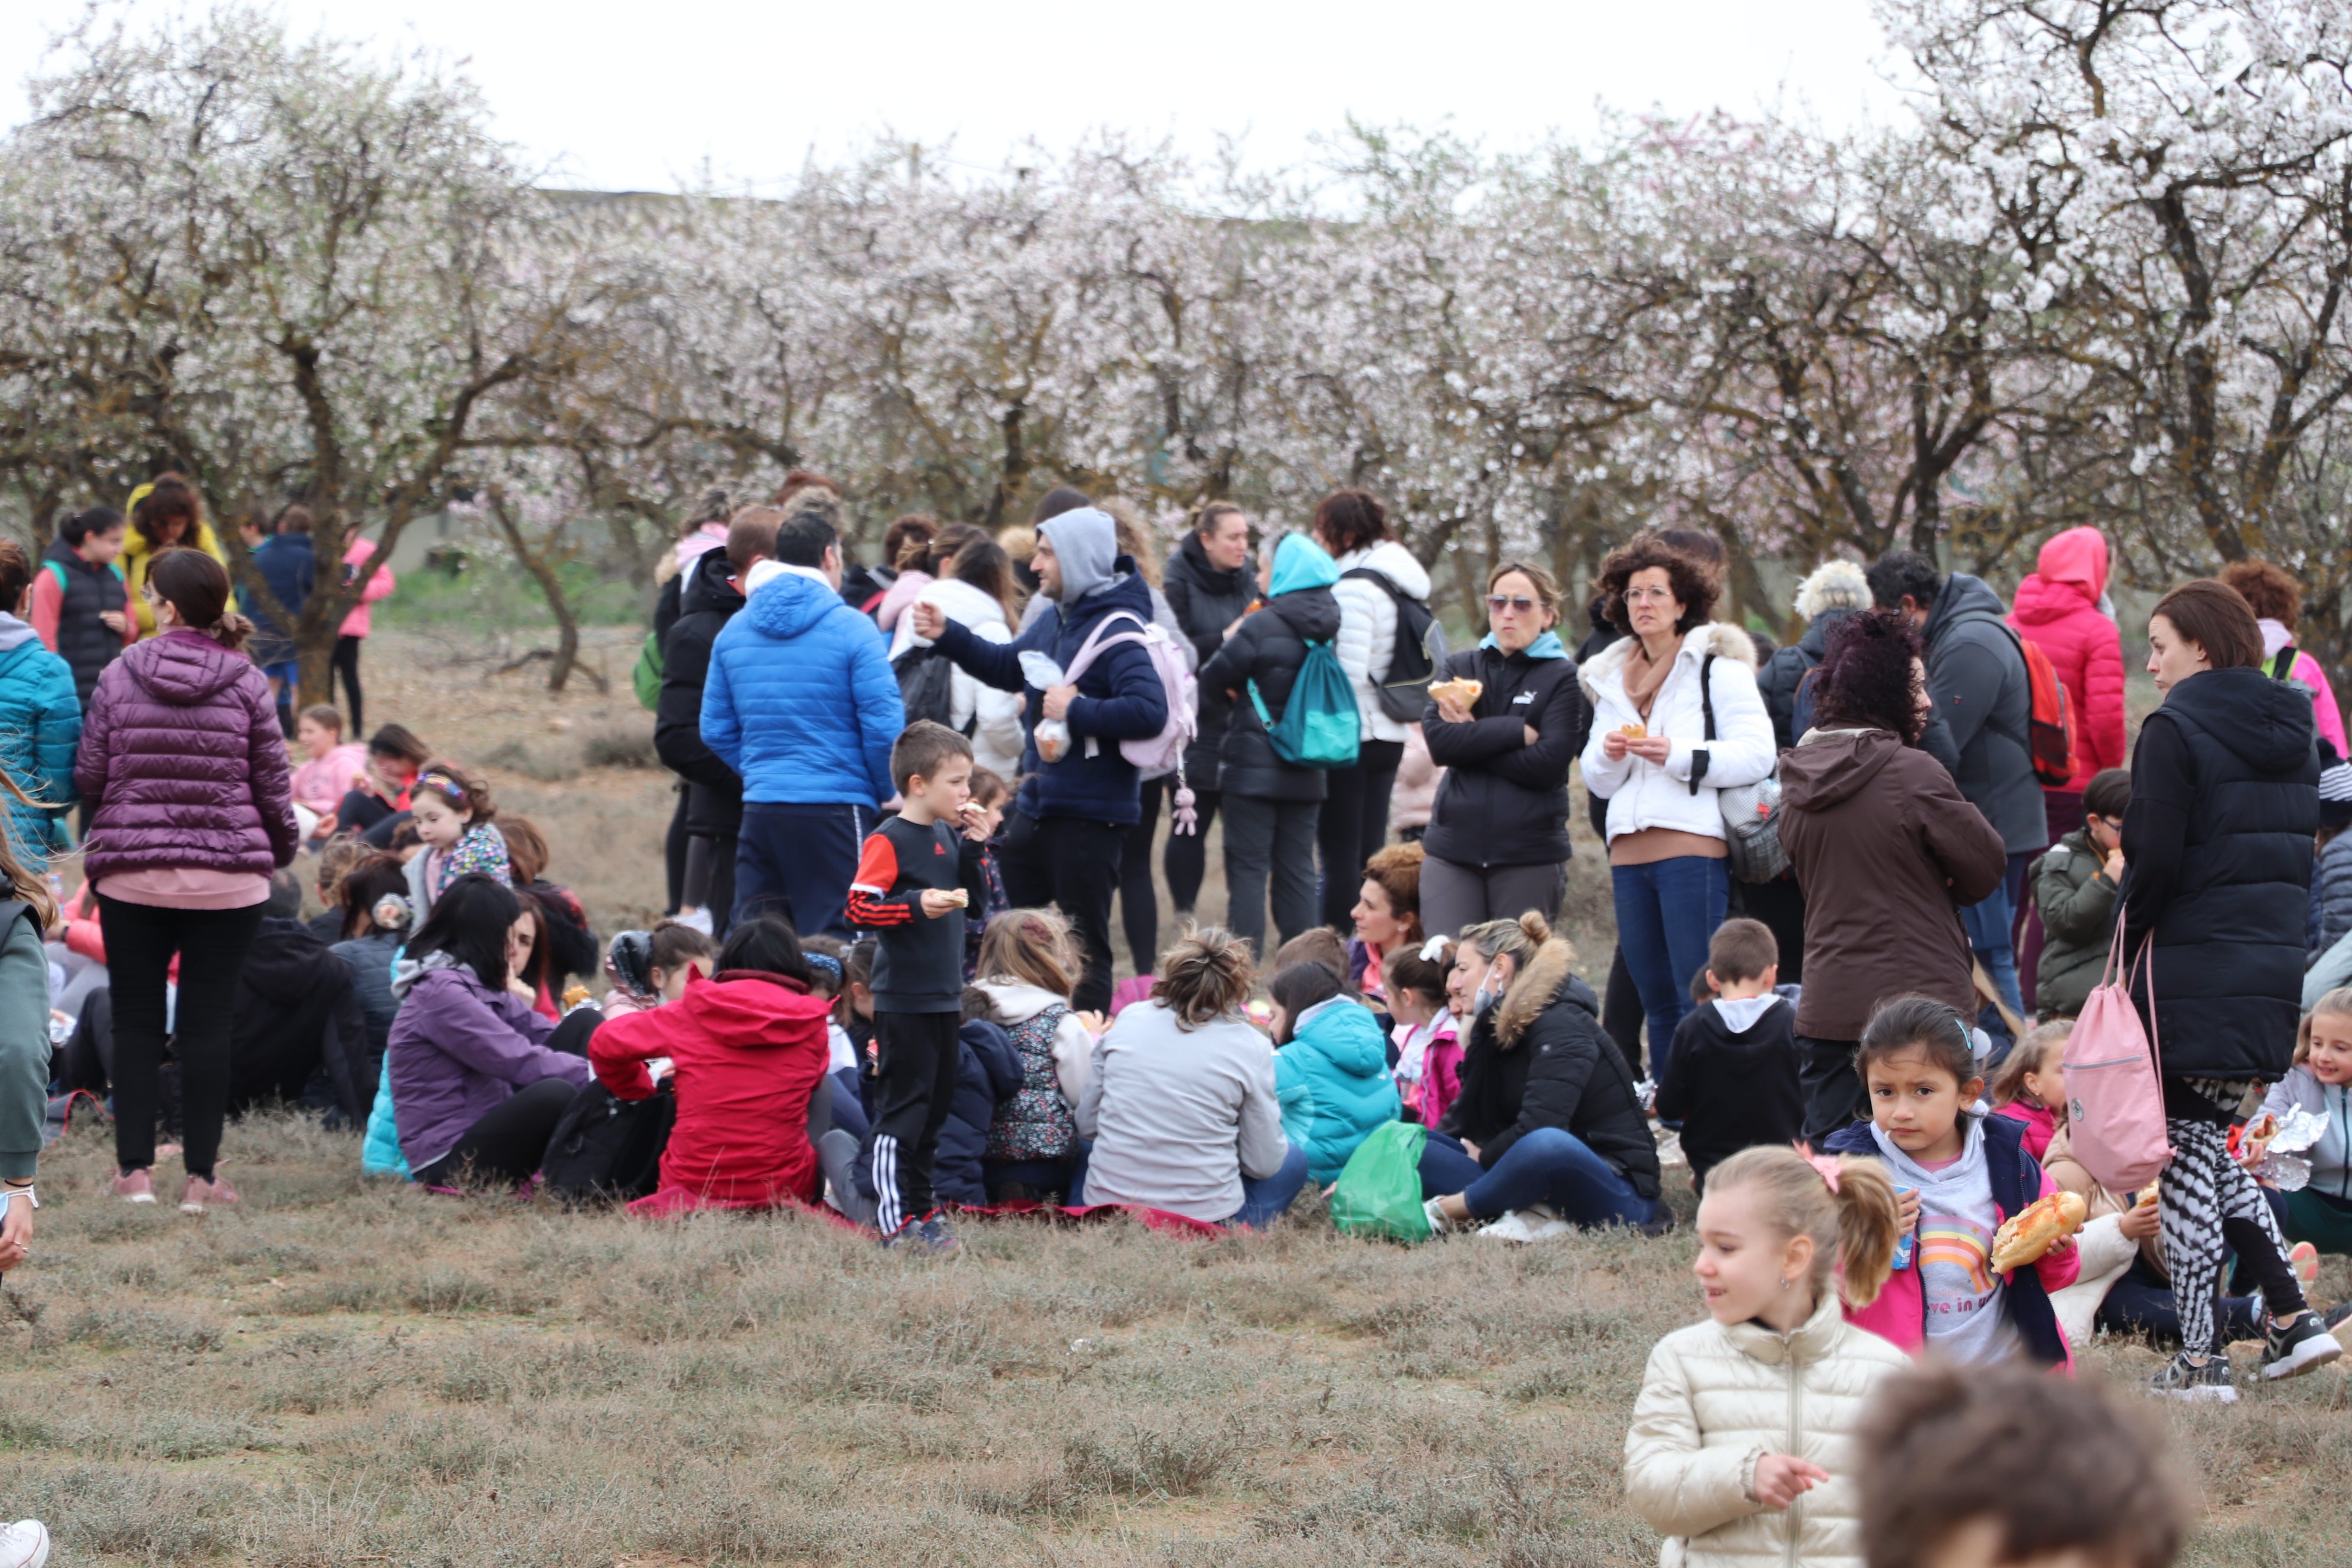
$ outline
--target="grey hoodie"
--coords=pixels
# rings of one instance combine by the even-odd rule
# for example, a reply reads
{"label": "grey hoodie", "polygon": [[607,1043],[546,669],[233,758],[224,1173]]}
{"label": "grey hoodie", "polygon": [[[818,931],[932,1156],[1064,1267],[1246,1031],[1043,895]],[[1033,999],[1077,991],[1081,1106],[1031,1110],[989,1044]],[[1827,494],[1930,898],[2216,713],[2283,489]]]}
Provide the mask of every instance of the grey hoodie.
{"label": "grey hoodie", "polygon": [[1060,565],[1062,583],[1059,603],[1073,607],[1092,594],[1110,585],[1115,579],[1118,552],[1116,521],[1106,512],[1090,507],[1063,513],[1039,525],[1038,531],[1048,541]]}
{"label": "grey hoodie", "polygon": [[1928,1347],[1963,1364],[1983,1366],[2008,1360],[2021,1349],[2020,1338],[2000,1310],[2001,1279],[1990,1270],[1990,1255],[2000,1220],[1990,1183],[1982,1121],[1975,1116],[1964,1116],[1964,1147],[1958,1161],[1933,1172],[1918,1164],[1874,1124],[1871,1134],[1896,1184],[1917,1189],[1920,1200],[1916,1257],[1925,1302]]}

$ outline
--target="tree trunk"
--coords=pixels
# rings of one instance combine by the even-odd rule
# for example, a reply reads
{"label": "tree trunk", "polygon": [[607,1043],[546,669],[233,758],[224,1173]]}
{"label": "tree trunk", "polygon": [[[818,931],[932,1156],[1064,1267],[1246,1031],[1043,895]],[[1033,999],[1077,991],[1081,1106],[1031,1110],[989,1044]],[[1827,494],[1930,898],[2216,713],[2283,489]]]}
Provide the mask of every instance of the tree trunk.
{"label": "tree trunk", "polygon": [[489,495],[489,508],[517,558],[541,589],[559,626],[559,639],[551,668],[547,689],[553,693],[563,692],[578,659],[579,627],[552,559],[554,551],[532,551],[501,494],[494,489]]}

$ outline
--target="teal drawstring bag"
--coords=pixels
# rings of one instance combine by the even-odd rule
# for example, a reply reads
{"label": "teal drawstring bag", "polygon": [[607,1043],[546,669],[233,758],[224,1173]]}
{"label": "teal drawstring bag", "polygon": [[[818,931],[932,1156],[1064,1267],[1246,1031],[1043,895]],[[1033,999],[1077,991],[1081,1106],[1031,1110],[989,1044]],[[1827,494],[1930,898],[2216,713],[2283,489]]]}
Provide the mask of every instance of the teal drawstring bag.
{"label": "teal drawstring bag", "polygon": [[1307,641],[1307,655],[1278,723],[1271,718],[1255,679],[1248,681],[1249,697],[1278,758],[1289,765],[1326,770],[1352,767],[1359,759],[1360,731],[1360,718],[1351,685],[1329,642]]}
{"label": "teal drawstring bag", "polygon": [[1429,1239],[1432,1233],[1423,1205],[1418,1165],[1426,1143],[1427,1127],[1397,1120],[1376,1128],[1355,1151],[1341,1172],[1329,1201],[1329,1214],[1340,1232],[1410,1243]]}

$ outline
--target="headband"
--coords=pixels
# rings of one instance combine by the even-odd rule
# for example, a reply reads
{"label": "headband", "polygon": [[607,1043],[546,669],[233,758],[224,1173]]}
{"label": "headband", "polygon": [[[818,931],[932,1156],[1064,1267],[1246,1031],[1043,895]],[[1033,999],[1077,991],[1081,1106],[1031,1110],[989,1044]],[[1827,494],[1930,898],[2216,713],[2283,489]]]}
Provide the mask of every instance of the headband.
{"label": "headband", "polygon": [[805,963],[812,969],[828,975],[837,986],[843,978],[843,968],[837,958],[828,954],[811,952],[804,952],[803,956]]}
{"label": "headband", "polygon": [[466,801],[467,793],[466,787],[450,774],[437,771],[431,771],[418,774],[410,787],[432,787],[453,802],[461,803]]}
{"label": "headband", "polygon": [[1822,1178],[1829,1192],[1834,1196],[1839,1193],[1842,1175],[1842,1170],[1839,1159],[1834,1156],[1815,1154],[1809,1144],[1801,1142],[1794,1146],[1798,1153]]}
{"label": "headband", "polygon": [[375,901],[370,911],[371,919],[380,927],[390,929],[405,928],[411,921],[413,911],[411,901],[405,894],[387,893]]}

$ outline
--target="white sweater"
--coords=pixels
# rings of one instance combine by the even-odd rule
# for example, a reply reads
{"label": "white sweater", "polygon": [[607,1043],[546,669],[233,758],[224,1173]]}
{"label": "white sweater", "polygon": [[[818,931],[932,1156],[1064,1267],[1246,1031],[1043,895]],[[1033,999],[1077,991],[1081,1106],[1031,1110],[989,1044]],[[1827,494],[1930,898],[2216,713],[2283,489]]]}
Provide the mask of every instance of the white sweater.
{"label": "white sweater", "polygon": [[[1018,775],[1025,744],[1020,723],[1025,692],[1004,692],[984,684],[958,666],[951,674],[950,726],[961,731],[978,721],[972,731],[976,764],[995,771],[1011,784]],[[916,595],[914,603],[937,605],[950,620],[963,626],[982,640],[1000,645],[1013,640],[1003,605],[982,590],[960,580],[949,579],[932,583]],[[912,647],[930,645],[914,634],[914,615],[902,612],[895,625],[889,656],[894,662]]]}
{"label": "white sweater", "polygon": [[1129,1005],[1093,1048],[1091,1073],[1074,1117],[1079,1134],[1094,1142],[1083,1194],[1087,1204],[1124,1204],[1155,1207],[1213,1224],[1232,1218],[1244,1205],[1243,1176],[1259,1180],[1276,1173],[1288,1153],[1276,1089],[1274,1052],[1266,1037],[1236,1014],[1186,1030],[1163,1003],[1146,1001]]}
{"label": "white sweater", "polygon": [[[1624,690],[1623,668],[1639,641],[1629,637],[1612,644],[1579,669],[1579,679],[1595,709],[1591,736],[1580,760],[1588,790],[1608,802],[1607,837],[1650,828],[1668,828],[1721,839],[1725,834],[1717,798],[1717,788],[1752,784],[1769,776],[1777,762],[1776,733],[1756,687],[1754,644],[1745,631],[1723,623],[1695,626],[1685,637],[1644,721]],[[1629,754],[1613,762],[1604,754],[1604,736],[1638,724],[1672,743],[1663,765]],[[1706,742],[1699,686],[1702,659],[1715,656],[1710,682],[1717,738]],[[1696,793],[1690,786],[1694,751],[1705,749],[1710,759]]]}
{"label": "white sweater", "polygon": [[[1857,1458],[1853,1434],[1880,1381],[1910,1366],[1909,1357],[1883,1339],[1845,1322],[1832,1290],[1805,1323],[1785,1336],[1753,1321],[1727,1326],[1708,1321],[1670,1333],[1653,1348],[1625,1445],[1625,1483],[1632,1506],[1666,1539],[1660,1559],[1664,1568],[1781,1568],[1791,1561],[1811,1568],[1862,1568],[1853,1474]],[[1768,1510],[1749,1495],[1756,1462],[1767,1453],[1791,1454],[1820,1465],[1832,1478],[1801,1497],[1786,1513]]]}
{"label": "white sweater", "polygon": [[[1360,722],[1360,739],[1402,742],[1407,736],[1408,724],[1390,717],[1381,705],[1377,688],[1390,672],[1397,632],[1397,607],[1391,596],[1372,582],[1342,578],[1332,589],[1342,615],[1334,650],[1354,689]],[[1339,557],[1335,564],[1342,574],[1363,566],[1382,574],[1409,597],[1426,603],[1432,587],[1427,573],[1405,548],[1393,541],[1382,541],[1368,549]]]}

